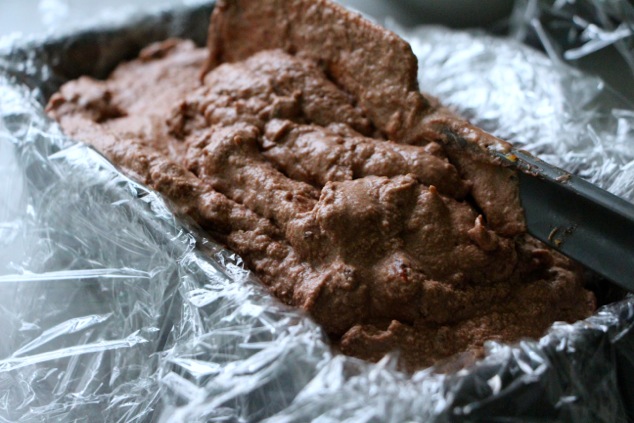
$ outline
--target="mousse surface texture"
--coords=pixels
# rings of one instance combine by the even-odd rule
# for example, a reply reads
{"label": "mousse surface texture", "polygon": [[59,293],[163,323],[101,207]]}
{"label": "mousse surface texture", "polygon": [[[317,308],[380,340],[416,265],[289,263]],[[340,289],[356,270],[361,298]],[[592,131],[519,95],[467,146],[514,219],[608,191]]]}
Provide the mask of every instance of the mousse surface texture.
{"label": "mousse surface texture", "polygon": [[540,337],[555,320],[572,322],[589,316],[595,308],[594,295],[583,288],[579,267],[526,234],[515,172],[499,164],[487,150],[505,151],[510,146],[452,114],[435,99],[420,93],[416,80],[417,62],[408,44],[395,35],[327,1],[292,0],[264,1],[219,1],[212,15],[207,49],[196,48],[190,41],[169,40],[146,47],[135,60],[120,65],[106,81],[83,77],[65,84],[50,100],[47,109],[68,135],[94,146],[129,175],[170,198],[178,213],[191,217],[215,239],[240,255],[267,288],[283,302],[304,309],[318,322],[341,352],[376,362],[389,352],[399,352],[405,369],[416,370],[460,352],[480,353],[485,340],[514,341],[524,337]]}

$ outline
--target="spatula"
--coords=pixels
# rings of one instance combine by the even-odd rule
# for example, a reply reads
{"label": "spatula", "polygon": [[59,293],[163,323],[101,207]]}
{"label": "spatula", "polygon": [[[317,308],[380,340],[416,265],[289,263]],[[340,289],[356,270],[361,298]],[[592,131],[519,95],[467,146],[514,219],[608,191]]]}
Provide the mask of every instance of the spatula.
{"label": "spatula", "polygon": [[528,232],[548,245],[582,264],[627,290],[634,292],[634,205],[580,178],[548,164],[525,152],[513,149],[510,153],[496,153],[499,157],[519,171],[520,199],[524,210]]}

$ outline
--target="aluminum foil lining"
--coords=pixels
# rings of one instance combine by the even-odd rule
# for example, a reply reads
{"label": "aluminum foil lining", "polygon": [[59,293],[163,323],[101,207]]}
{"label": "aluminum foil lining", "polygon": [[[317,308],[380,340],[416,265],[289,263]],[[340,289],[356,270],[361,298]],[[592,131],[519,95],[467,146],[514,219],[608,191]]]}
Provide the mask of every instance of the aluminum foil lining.
{"label": "aluminum foil lining", "polygon": [[[176,6],[144,16],[26,42],[12,39],[0,46],[0,255],[0,323],[4,339],[0,344],[0,422],[55,421],[190,421],[237,422],[266,420],[279,422],[470,421],[623,421],[632,410],[634,362],[634,301],[629,298],[602,308],[594,316],[572,325],[556,323],[545,337],[509,345],[489,342],[485,359],[465,370],[440,372],[432,368],[408,375],[396,371],[396,356],[374,364],[332,353],[321,330],[302,312],[283,306],[265,292],[236,256],[205,237],[192,223],[175,219],[166,200],[122,174],[95,150],[67,138],[42,112],[47,97],[67,79],[83,74],[102,76],[145,44],[169,36],[189,36],[202,43],[211,5]],[[633,109],[604,102],[608,91],[602,82],[509,39],[494,38],[482,32],[456,32],[432,26],[404,32],[421,62],[421,86],[489,130],[539,153],[549,161],[580,174],[630,200],[634,199]],[[592,4],[606,12],[612,3],[598,0]],[[533,12],[546,10],[543,3],[532,2]],[[459,356],[447,365],[459,364]]]}

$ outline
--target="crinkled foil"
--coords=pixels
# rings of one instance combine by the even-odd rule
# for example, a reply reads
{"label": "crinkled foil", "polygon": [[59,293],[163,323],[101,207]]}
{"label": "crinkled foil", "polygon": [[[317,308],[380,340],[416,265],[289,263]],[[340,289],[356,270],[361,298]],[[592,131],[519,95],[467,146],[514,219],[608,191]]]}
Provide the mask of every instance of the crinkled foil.
{"label": "crinkled foil", "polygon": [[[244,422],[266,420],[278,422],[473,421],[567,421],[622,422],[634,408],[634,301],[627,299],[604,307],[590,318],[572,325],[556,323],[543,339],[510,345],[488,343],[486,358],[465,370],[440,372],[428,369],[409,375],[397,371],[395,356],[373,364],[331,352],[320,329],[302,312],[290,309],[272,298],[243,267],[240,258],[204,237],[191,223],[173,217],[168,201],[123,175],[95,150],[69,139],[42,113],[45,101],[64,81],[82,74],[102,76],[147,43],[171,36],[189,36],[202,44],[211,5],[178,7],[123,23],[30,42],[16,42],[0,47],[0,264],[0,422],[69,421]],[[633,109],[606,107],[604,83],[508,39],[493,38],[483,33],[454,32],[432,27],[405,32],[421,62],[420,85],[486,128],[600,184],[627,199],[634,199]],[[444,368],[460,367],[458,356]]]}

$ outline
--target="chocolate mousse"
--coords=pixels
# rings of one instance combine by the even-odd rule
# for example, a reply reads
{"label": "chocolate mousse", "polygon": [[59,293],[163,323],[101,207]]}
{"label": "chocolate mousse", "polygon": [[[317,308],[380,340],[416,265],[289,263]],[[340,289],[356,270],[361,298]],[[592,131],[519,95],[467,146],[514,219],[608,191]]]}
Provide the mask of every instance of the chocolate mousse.
{"label": "chocolate mousse", "polygon": [[308,311],[343,353],[374,361],[391,352],[398,352],[406,369],[419,369],[462,351],[480,352],[485,340],[515,341],[523,337],[539,337],[556,320],[572,322],[587,317],[596,308],[593,294],[583,288],[579,267],[526,234],[515,171],[499,165],[487,149],[507,150],[508,144],[469,124],[441,106],[436,99],[419,93],[416,78],[417,62],[408,44],[393,34],[336,5],[322,0],[218,1],[212,16],[207,49],[197,48],[189,41],[169,40],[146,47],[137,59],[120,65],[106,81],[83,77],[66,84],[50,100],[47,109],[68,135],[93,145],[126,173],[170,198],[177,212],[191,217],[214,238],[239,254],[267,288],[282,301]]}

